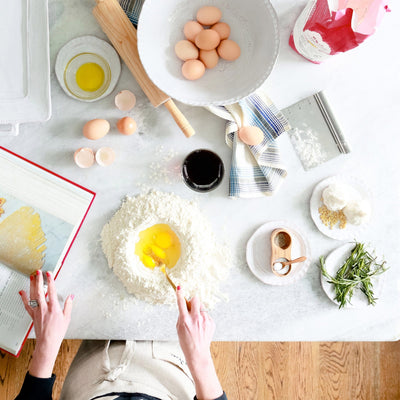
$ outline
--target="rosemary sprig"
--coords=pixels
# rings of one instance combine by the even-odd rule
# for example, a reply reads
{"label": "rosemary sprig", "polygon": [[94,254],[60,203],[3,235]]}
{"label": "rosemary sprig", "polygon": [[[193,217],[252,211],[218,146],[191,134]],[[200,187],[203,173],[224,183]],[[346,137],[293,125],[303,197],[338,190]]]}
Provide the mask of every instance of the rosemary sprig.
{"label": "rosemary sprig", "polygon": [[373,285],[371,281],[371,277],[381,274],[389,268],[385,266],[385,261],[378,263],[377,258],[372,256],[365,248],[364,244],[356,242],[351,254],[337,272],[334,278],[326,270],[325,258],[321,255],[320,260],[320,266],[322,274],[326,278],[328,283],[333,284],[335,289],[335,299],[339,304],[339,309],[350,303],[355,290],[360,290],[364,293],[368,300],[369,304],[375,305],[377,299],[374,294],[373,289]]}

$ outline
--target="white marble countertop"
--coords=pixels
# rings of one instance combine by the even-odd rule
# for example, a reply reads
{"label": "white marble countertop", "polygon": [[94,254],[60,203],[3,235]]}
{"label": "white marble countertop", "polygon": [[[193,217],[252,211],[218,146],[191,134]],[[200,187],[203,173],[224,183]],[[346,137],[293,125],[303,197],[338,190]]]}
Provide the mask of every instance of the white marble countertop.
{"label": "white marble countertop", "polygon": [[[229,171],[230,151],[224,143],[223,122],[203,109],[179,105],[196,130],[196,136],[188,140],[182,135],[165,109],[152,107],[125,66],[113,94],[100,101],[89,104],[74,100],[66,96],[55,79],[54,68],[55,57],[61,46],[74,37],[90,34],[105,38],[91,13],[94,0],[49,0],[52,79],[51,83],[53,114],[48,122],[22,125],[20,135],[14,138],[0,138],[0,144],[98,193],[97,198],[57,280],[60,297],[75,293],[74,315],[66,338],[94,338],[175,340],[176,308],[146,305],[127,294],[123,286],[108,267],[99,242],[101,228],[119,207],[124,195],[140,193],[143,182],[151,187],[174,192],[185,198],[197,198],[201,207],[223,239],[228,231],[226,239],[235,251],[236,263],[228,280],[222,284],[222,289],[229,294],[230,302],[219,304],[212,314],[217,323],[216,340],[298,341],[313,340],[395,340],[400,338],[399,200],[400,188],[398,151],[400,144],[398,113],[400,109],[400,54],[394,38],[398,36],[398,4],[393,4],[393,12],[385,16],[378,32],[358,48],[321,65],[315,65],[302,59],[288,45],[289,32],[306,1],[273,0],[279,17],[281,33],[281,48],[278,61],[264,88],[279,108],[283,108],[321,89],[325,90],[353,150],[349,156],[341,156],[309,172],[303,170],[286,135],[279,139],[279,144],[288,168],[288,177],[278,193],[271,198],[232,201],[227,198],[228,179],[213,193],[197,195],[176,178],[171,184],[158,179],[150,180],[151,170],[148,165],[160,155],[174,151],[178,154],[171,162],[176,165],[193,149],[205,147],[213,149],[221,155]],[[358,239],[372,243],[380,254],[384,254],[391,269],[387,272],[385,287],[376,307],[361,309],[338,310],[321,289],[319,269],[316,264],[319,256],[327,254],[342,243],[322,235],[312,222],[309,211],[309,200],[314,186],[324,178],[339,173],[352,174],[366,181],[374,192],[374,211],[369,229]],[[305,277],[290,286],[277,287],[265,285],[253,276],[245,262],[245,245],[252,233],[265,222],[277,219],[291,221],[304,230],[311,245],[313,263]],[[113,132],[99,142],[90,142],[80,134],[84,122],[93,118],[107,118],[113,125],[122,115],[114,106],[114,94],[123,89],[131,89],[138,97],[137,105],[130,114],[138,121],[140,133],[128,138]],[[106,168],[95,166],[87,170],[78,169],[71,158],[74,150],[83,146],[101,147],[111,145],[118,155],[114,166]]]}

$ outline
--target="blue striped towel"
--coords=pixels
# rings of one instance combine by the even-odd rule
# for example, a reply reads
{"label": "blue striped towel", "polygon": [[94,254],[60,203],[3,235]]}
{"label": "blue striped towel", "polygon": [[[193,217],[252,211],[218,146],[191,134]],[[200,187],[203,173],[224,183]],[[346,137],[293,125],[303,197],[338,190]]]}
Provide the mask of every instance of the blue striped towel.
{"label": "blue striped towel", "polygon": [[[230,175],[229,196],[233,198],[250,198],[261,197],[265,195],[272,195],[280,186],[287,173],[285,168],[282,164],[276,140],[281,134],[289,130],[290,126],[287,120],[266,95],[259,91],[234,104],[223,106],[212,106],[206,107],[209,111],[226,120],[225,133],[225,139],[228,146],[232,148],[232,157]],[[243,143],[238,137],[237,131],[243,126],[257,126],[264,132],[264,139],[259,145],[249,146]]]}
{"label": "blue striped towel", "polygon": [[[212,113],[226,120],[225,137],[227,145],[232,148],[232,156],[229,189],[229,197],[236,198],[254,198],[272,194],[277,191],[287,174],[286,170],[282,163],[276,140],[280,135],[290,129],[288,121],[267,96],[260,91],[251,95],[235,104],[223,106],[213,106],[205,107]],[[238,129],[243,126],[257,126],[264,132],[264,139],[262,143],[256,146],[249,146],[240,141],[237,134]],[[136,26],[144,0],[119,0],[120,4],[133,24]]]}

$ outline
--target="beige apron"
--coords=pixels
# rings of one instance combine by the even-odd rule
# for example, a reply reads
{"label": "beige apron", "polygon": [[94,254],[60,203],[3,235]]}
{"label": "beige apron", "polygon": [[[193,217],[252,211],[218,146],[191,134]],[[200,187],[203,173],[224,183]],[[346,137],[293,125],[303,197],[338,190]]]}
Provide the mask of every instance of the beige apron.
{"label": "beige apron", "polygon": [[174,342],[126,341],[84,341],[81,346],[70,368],[62,389],[60,400],[89,400],[95,397],[114,392],[141,393],[156,397],[162,400],[193,400],[195,393],[195,389],[192,378],[178,343]]}

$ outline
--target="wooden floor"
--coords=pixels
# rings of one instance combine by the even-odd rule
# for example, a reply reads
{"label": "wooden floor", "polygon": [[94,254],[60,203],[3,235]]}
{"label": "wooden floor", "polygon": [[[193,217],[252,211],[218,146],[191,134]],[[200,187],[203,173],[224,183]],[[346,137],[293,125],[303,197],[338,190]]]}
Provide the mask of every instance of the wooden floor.
{"label": "wooden floor", "polygon": [[[400,400],[400,342],[379,343],[294,343],[221,342],[213,344],[212,351],[218,373],[222,384],[230,400],[326,400],[330,399],[347,400]],[[34,346],[34,341],[30,340],[25,346],[19,360],[2,353],[0,359],[0,400],[13,400],[19,390],[24,378]],[[64,377],[74,356],[80,345],[80,341],[66,340],[63,344],[55,368],[57,378],[53,394],[53,399],[58,399]]]}

